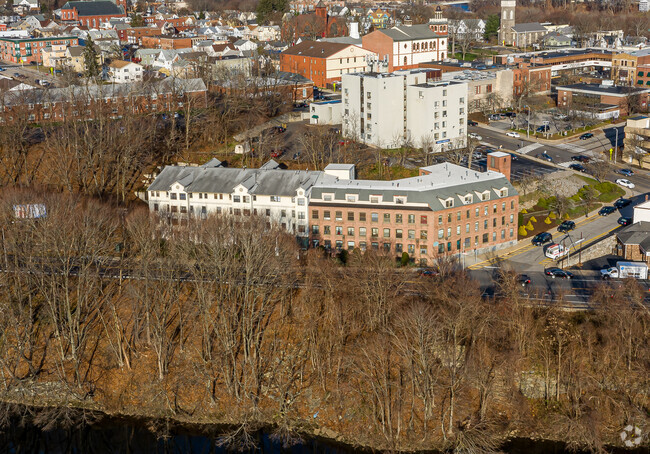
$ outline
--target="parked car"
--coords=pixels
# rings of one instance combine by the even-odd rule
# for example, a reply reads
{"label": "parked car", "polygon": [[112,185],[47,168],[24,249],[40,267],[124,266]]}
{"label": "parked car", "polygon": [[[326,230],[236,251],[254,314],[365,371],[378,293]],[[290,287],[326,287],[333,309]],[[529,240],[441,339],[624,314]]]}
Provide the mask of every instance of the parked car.
{"label": "parked car", "polygon": [[574,163],[570,165],[569,164],[569,168],[576,171],[582,172],[586,172],[586,168],[580,164]]}
{"label": "parked car", "polygon": [[569,231],[574,230],[576,226],[574,221],[565,220],[567,221],[563,221],[558,227],[557,230],[560,232],[565,233]]}
{"label": "parked car", "polygon": [[6,69],[2,67],[0,67],[0,72],[7,70]]}
{"label": "parked car", "polygon": [[620,185],[626,187],[630,189],[633,189],[635,186],[632,182],[626,179],[617,179],[615,182]]}
{"label": "parked car", "polygon": [[468,137],[477,140],[482,140],[482,137],[479,135],[475,133],[470,133],[469,132]]}
{"label": "parked car", "polygon": [[20,73],[16,72],[14,74],[13,72],[13,77],[16,78],[20,77]]}
{"label": "parked car", "polygon": [[598,214],[601,216],[607,216],[612,213],[616,211],[616,208],[612,206],[605,206],[598,211]]}
{"label": "parked car", "polygon": [[419,275],[425,277],[434,277],[439,275],[440,274],[438,270],[433,268],[419,268],[418,271]]}
{"label": "parked car", "polygon": [[512,131],[510,131],[506,133],[506,136],[516,138],[520,138],[520,134],[518,132]]}
{"label": "parked car", "polygon": [[548,125],[541,125],[536,129],[536,133],[537,132],[545,133],[550,131],[550,126]]}
{"label": "parked car", "polygon": [[478,122],[472,120],[468,120],[467,122],[468,126],[478,126]]}
{"label": "parked car", "polygon": [[523,274],[518,276],[518,281],[521,286],[525,287],[531,283],[531,280],[529,276],[525,274]]}
{"label": "parked car", "polygon": [[284,153],[284,150],[280,150],[282,149],[278,150],[273,150],[270,155],[273,158],[277,158],[281,157]]}
{"label": "parked car", "polygon": [[583,155],[576,155],[571,157],[571,160],[576,161],[583,163],[587,163],[591,161],[591,158],[587,156]]}
{"label": "parked car", "polygon": [[623,208],[631,204],[631,200],[630,199],[620,198],[614,203],[614,208],[615,206],[618,210],[619,209]]}
{"label": "parked car", "polygon": [[617,171],[619,172],[618,173],[623,175],[629,177],[635,174],[634,173],[631,169],[621,169]]}
{"label": "parked car", "polygon": [[543,232],[538,234],[534,236],[531,243],[535,246],[540,246],[548,242],[552,242],[552,234],[551,234],[547,232]]}
{"label": "parked car", "polygon": [[284,133],[286,130],[286,128],[282,126],[274,126],[270,129],[273,131],[271,132],[276,134],[280,133]]}
{"label": "parked car", "polygon": [[487,118],[492,121],[497,121],[501,119],[500,115],[498,114],[492,114]]}
{"label": "parked car", "polygon": [[585,133],[580,136],[580,140],[586,140],[591,138],[595,135],[592,133]]}
{"label": "parked car", "polygon": [[516,112],[505,112],[505,116],[509,118],[516,118],[517,115]]}
{"label": "parked car", "polygon": [[626,226],[631,224],[632,222],[632,218],[628,217],[620,217],[617,222],[618,222],[619,225]]}
{"label": "parked car", "polygon": [[545,275],[549,276],[553,278],[560,277],[560,278],[571,279],[574,275],[568,271],[563,270],[559,268],[553,267],[554,268],[549,268],[545,270]]}
{"label": "parked car", "polygon": [[553,114],[553,119],[559,121],[563,121],[568,119],[568,116],[564,114],[559,113],[554,115]]}

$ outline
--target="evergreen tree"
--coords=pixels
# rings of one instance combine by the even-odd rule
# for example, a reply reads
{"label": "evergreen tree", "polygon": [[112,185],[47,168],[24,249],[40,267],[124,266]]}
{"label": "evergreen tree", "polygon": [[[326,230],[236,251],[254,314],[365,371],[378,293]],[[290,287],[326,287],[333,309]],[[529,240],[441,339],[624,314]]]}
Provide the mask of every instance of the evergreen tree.
{"label": "evergreen tree", "polygon": [[87,78],[95,78],[99,76],[101,68],[98,62],[98,54],[91,36],[88,35],[83,53],[84,62],[85,66],[85,74]]}
{"label": "evergreen tree", "polygon": [[142,16],[139,14],[135,13],[131,15],[131,27],[140,27],[145,26],[144,20]]}
{"label": "evergreen tree", "polygon": [[492,14],[494,15],[489,15],[486,21],[485,29],[484,34],[484,38],[487,42],[491,38],[497,36],[500,23],[500,17],[496,14]]}

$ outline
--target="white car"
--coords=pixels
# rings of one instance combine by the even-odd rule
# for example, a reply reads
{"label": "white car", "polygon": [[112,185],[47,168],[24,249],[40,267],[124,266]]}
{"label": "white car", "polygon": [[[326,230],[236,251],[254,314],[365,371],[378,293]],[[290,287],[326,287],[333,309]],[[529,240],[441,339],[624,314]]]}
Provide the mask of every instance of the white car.
{"label": "white car", "polygon": [[635,186],[632,182],[626,179],[617,179],[615,182],[620,185],[626,187],[630,189],[633,189]]}
{"label": "white car", "polygon": [[475,133],[469,133],[468,136],[470,138],[478,140],[482,140],[482,137],[479,135]]}
{"label": "white car", "polygon": [[520,138],[520,134],[518,132],[512,131],[510,131],[506,133],[506,136],[516,138]]}

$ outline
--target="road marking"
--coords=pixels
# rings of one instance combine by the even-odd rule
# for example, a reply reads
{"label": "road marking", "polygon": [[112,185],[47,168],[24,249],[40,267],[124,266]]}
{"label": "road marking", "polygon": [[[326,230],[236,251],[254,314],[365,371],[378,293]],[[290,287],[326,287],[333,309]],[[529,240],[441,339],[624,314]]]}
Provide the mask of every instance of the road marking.
{"label": "road marking", "polygon": [[518,153],[523,154],[527,154],[532,151],[543,146],[539,143],[532,143],[530,144],[525,146],[517,150]]}

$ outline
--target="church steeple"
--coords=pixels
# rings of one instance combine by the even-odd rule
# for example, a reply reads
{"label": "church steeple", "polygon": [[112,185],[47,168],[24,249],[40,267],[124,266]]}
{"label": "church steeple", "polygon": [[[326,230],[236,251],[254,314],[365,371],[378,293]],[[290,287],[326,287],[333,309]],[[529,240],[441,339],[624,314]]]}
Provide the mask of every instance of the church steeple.
{"label": "church steeple", "polygon": [[501,14],[499,34],[499,43],[503,45],[514,45],[514,35],[512,30],[516,23],[515,18],[516,0],[501,0]]}

